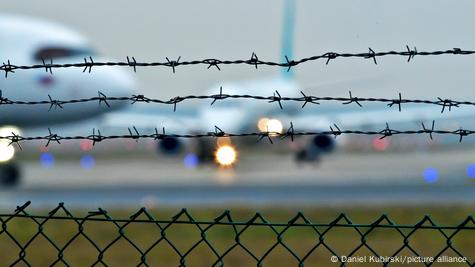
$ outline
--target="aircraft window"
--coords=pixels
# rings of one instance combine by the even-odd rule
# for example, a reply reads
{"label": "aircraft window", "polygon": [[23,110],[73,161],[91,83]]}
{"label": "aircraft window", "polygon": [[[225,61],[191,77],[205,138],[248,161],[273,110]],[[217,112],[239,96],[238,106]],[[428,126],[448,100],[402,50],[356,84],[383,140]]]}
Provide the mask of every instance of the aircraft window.
{"label": "aircraft window", "polygon": [[34,59],[40,61],[43,59],[53,59],[69,57],[80,56],[92,56],[95,54],[92,50],[88,49],[69,48],[59,47],[48,47],[38,50],[34,55]]}

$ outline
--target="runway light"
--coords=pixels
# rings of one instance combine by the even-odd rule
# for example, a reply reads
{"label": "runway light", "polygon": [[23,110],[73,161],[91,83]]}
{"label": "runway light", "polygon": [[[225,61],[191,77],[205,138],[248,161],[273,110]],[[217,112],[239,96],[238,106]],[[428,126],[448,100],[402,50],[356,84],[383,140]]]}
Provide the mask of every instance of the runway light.
{"label": "runway light", "polygon": [[80,160],[80,164],[83,168],[88,170],[93,168],[95,165],[95,160],[93,156],[89,155],[84,155]]}
{"label": "runway light", "polygon": [[[283,130],[283,126],[280,120],[274,119],[270,119],[267,123],[267,131],[269,132],[281,134]],[[277,134],[272,134],[275,135]]]}
{"label": "runway light", "polygon": [[375,137],[372,142],[373,149],[377,151],[385,151],[389,146],[389,140],[387,138],[383,139],[378,138],[380,137]]}
{"label": "runway light", "polygon": [[438,177],[439,175],[437,169],[431,167],[424,169],[423,174],[424,178],[427,183],[433,183],[437,181],[439,177]]}
{"label": "runway light", "polygon": [[0,162],[6,162],[10,160],[14,157],[15,151],[14,147],[7,142],[3,141],[0,141]]}
{"label": "runway light", "polygon": [[475,164],[472,164],[468,166],[467,169],[467,175],[471,178],[475,179]]}
{"label": "runway light", "polygon": [[54,166],[54,156],[50,153],[41,153],[40,158],[41,165],[45,168],[50,168]]}
{"label": "runway light", "polygon": [[257,126],[259,131],[262,132],[266,132],[267,130],[267,124],[269,120],[270,119],[263,117],[265,118],[262,118],[258,121]]}
{"label": "runway light", "polygon": [[225,145],[218,148],[215,154],[215,158],[218,163],[223,166],[229,166],[236,162],[237,156],[236,150],[231,146],[229,146]]}
{"label": "runway light", "polygon": [[196,154],[190,153],[185,156],[183,162],[185,167],[188,168],[193,168],[197,167],[199,163],[199,160]]}
{"label": "runway light", "polygon": [[80,143],[80,147],[82,151],[88,151],[92,150],[93,146],[93,141],[91,140],[81,140]]}
{"label": "runway light", "polygon": [[21,135],[21,133],[20,129],[14,126],[5,126],[0,128],[0,136],[12,136],[12,132],[13,133],[17,135]]}
{"label": "runway light", "polygon": [[[5,140],[1,140],[0,143],[0,162],[6,162],[10,160],[14,157],[15,152],[15,148],[11,145],[9,145],[9,142]],[[12,136],[12,134],[18,135],[22,135],[20,129],[14,126],[5,126],[0,128],[0,136]]]}

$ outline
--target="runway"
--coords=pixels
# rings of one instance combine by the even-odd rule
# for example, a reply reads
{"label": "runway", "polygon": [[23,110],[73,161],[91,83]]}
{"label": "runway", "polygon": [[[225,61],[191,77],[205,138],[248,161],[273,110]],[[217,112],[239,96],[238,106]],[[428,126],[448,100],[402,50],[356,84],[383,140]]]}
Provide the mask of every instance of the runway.
{"label": "runway", "polygon": [[385,185],[319,186],[314,185],[310,186],[174,186],[152,187],[133,187],[62,189],[38,189],[18,190],[1,193],[0,202],[2,208],[11,209],[28,201],[32,201],[32,206],[37,208],[52,207],[63,201],[69,207],[93,209],[99,207],[115,208],[120,207],[136,208],[141,206],[152,207],[209,207],[258,206],[336,206],[413,205],[448,205],[461,204],[466,205],[475,203],[475,185],[436,186],[432,185],[424,186],[400,185]]}
{"label": "runway", "polygon": [[[240,164],[233,169],[216,169],[213,165],[189,169],[184,167],[181,160],[152,156],[135,156],[116,158],[97,156],[94,168],[85,170],[71,157],[56,161],[54,166],[46,168],[32,159],[23,161],[24,180],[21,186],[13,190],[0,189],[0,208],[11,208],[30,200],[36,207],[50,207],[62,202],[79,208],[161,206],[185,207],[196,206],[271,205],[287,205],[294,206],[317,205],[325,206],[340,205],[371,205],[470,204],[475,202],[475,179],[467,175],[467,167],[475,162],[473,149],[459,149],[430,152],[408,153],[397,152],[385,153],[347,153],[341,152],[331,155],[314,165],[299,165],[292,161],[291,154],[250,154],[240,160]],[[428,167],[437,172],[435,179],[424,177],[424,172]]]}

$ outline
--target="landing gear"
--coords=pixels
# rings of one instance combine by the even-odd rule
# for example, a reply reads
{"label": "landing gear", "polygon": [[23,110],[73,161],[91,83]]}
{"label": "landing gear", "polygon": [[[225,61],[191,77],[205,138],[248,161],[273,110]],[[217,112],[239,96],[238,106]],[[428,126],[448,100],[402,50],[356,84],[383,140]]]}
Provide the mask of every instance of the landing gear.
{"label": "landing gear", "polygon": [[196,145],[196,153],[198,157],[200,163],[212,163],[214,160],[214,153],[215,147],[214,143],[204,139],[198,139]]}
{"label": "landing gear", "polygon": [[10,163],[6,163],[0,164],[0,187],[13,187],[19,184],[20,182],[20,170],[18,166],[14,163],[8,162]]}

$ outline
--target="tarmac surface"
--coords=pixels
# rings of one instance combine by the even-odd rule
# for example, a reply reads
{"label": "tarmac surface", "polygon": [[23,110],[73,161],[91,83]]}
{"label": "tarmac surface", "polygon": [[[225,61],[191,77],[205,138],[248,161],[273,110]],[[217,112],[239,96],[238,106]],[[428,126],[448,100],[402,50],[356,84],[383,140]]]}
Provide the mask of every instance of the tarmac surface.
{"label": "tarmac surface", "polygon": [[68,206],[87,208],[126,206],[177,206],[181,207],[198,206],[267,205],[326,205],[373,205],[468,204],[475,203],[475,179],[470,176],[469,168],[475,161],[475,154],[473,149],[416,152],[366,153],[348,153],[340,152],[326,157],[316,164],[296,164],[290,155],[269,154],[265,155],[254,154],[241,158],[239,164],[233,169],[217,169],[213,166],[205,166],[194,168],[185,168],[181,160],[154,156],[106,157],[96,157],[94,167],[86,170],[80,166],[79,161],[72,158],[55,161],[53,166],[46,167],[33,160],[23,160],[22,165],[24,176],[23,182],[17,189],[0,189],[0,208],[12,208],[29,200],[37,207],[50,207],[64,201]]}

